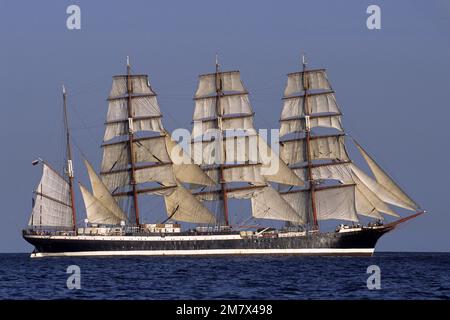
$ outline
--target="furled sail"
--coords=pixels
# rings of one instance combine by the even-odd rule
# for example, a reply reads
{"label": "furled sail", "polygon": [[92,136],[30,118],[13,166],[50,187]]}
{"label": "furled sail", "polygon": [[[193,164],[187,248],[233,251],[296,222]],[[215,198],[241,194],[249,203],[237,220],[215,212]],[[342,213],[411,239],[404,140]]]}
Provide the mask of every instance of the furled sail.
{"label": "furled sail", "polygon": [[371,170],[375,177],[376,181],[389,191],[392,195],[399,199],[402,202],[408,206],[407,209],[419,211],[420,207],[397,185],[397,183],[389,177],[389,176],[373,159],[355,140],[355,143],[359,151],[364,158]]}
{"label": "furled sail", "polygon": [[41,180],[35,192],[36,195],[31,216],[28,224],[31,226],[48,227],[72,227],[73,225],[72,210],[70,196],[70,191],[68,182],[52,168],[47,164],[43,162],[43,171]]}

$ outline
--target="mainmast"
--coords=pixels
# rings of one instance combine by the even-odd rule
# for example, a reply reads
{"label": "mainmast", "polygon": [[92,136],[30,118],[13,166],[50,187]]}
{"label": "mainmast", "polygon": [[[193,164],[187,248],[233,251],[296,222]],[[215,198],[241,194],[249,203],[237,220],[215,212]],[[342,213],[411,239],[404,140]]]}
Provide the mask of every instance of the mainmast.
{"label": "mainmast", "polygon": [[[304,224],[304,219],[294,211],[290,205],[268,182],[273,182],[287,185],[304,186],[303,182],[271,149],[255,129],[253,122],[254,113],[249,100],[249,94],[242,81],[239,71],[222,71],[216,58],[216,70],[212,73],[200,75],[198,87],[194,97],[195,105],[193,117],[194,123],[192,133],[194,150],[202,149],[201,167],[215,183],[215,188],[211,190],[200,190],[195,192],[195,196],[202,201],[213,201],[224,210],[224,224],[230,225],[227,203],[227,199],[250,200],[252,208],[252,218],[291,221]],[[273,169],[272,165],[276,161],[280,165]],[[211,138],[212,133],[215,139]]]}
{"label": "mainmast", "polygon": [[63,85],[63,103],[64,123],[66,134],[66,141],[67,163],[67,174],[69,181],[70,196],[72,216],[73,226],[73,230],[76,231],[76,211],[74,197],[74,189],[73,185],[74,177],[73,169],[72,156],[70,141],[70,134],[68,122],[67,107],[67,96],[66,91]]}
{"label": "mainmast", "polygon": [[302,57],[302,80],[304,95],[303,101],[305,113],[305,134],[307,162],[307,171],[308,183],[310,191],[311,207],[312,208],[313,228],[317,231],[319,228],[317,218],[315,199],[315,184],[313,180],[312,173],[312,164],[311,149],[310,140],[311,136],[310,127],[310,119],[311,111],[308,104],[308,79],[305,75],[306,67],[306,60],[304,54]]}
{"label": "mainmast", "polygon": [[[224,142],[224,133],[222,129],[222,115],[220,111],[220,97],[223,96],[222,83],[220,78],[218,58],[216,54],[216,61],[215,68],[216,66],[215,75],[216,97],[216,103],[217,125],[220,131],[221,135],[221,141]],[[224,168],[223,161],[221,161],[219,170],[220,174],[220,182],[222,195],[222,199],[224,211],[224,217],[225,225],[227,226],[229,225],[228,208],[227,193],[226,186],[226,182],[224,178]],[[226,155],[222,155],[222,159],[226,159]]]}
{"label": "mainmast", "polygon": [[127,103],[128,123],[128,127],[129,153],[131,169],[130,172],[130,184],[132,188],[133,200],[133,205],[135,216],[136,225],[139,226],[140,224],[139,217],[138,194],[136,183],[135,172],[135,161],[133,149],[134,146],[133,141],[134,141],[132,103],[132,98],[133,88],[131,78],[131,68],[129,60],[129,57],[127,57],[127,74],[126,78],[127,92]]}

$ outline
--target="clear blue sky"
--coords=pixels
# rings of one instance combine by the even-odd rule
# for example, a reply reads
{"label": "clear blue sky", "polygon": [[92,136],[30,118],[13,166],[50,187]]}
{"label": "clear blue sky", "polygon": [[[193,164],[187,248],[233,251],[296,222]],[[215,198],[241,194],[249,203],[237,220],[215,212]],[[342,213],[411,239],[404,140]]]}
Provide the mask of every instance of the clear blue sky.
{"label": "clear blue sky", "polygon": [[[32,191],[39,179],[41,171],[31,166],[30,161],[40,155],[53,164],[61,165],[61,84],[68,86],[71,124],[75,140],[98,168],[107,96],[113,75],[124,71],[125,56],[130,55],[135,72],[150,74],[151,83],[158,93],[166,127],[171,130],[180,127],[190,128],[193,108],[192,96],[196,86],[198,74],[213,71],[214,53],[219,52],[224,69],[240,69],[256,113],[256,125],[261,128],[277,128],[281,105],[280,99],[286,80],[286,74],[299,68],[299,52],[306,51],[311,67],[326,67],[344,116],[344,125],[429,213],[380,239],[377,250],[450,251],[449,172],[450,100],[450,5],[448,1],[213,1],[46,1],[0,0],[0,90],[1,102],[0,137],[3,145],[0,160],[0,197],[1,203],[0,252],[24,252],[32,250],[21,238],[21,230],[27,223],[30,211]],[[366,9],[369,4],[378,4],[382,11],[382,30],[370,31],[366,28]],[[79,4],[82,12],[81,31],[69,31],[66,27],[66,7],[71,4]],[[78,160],[75,169],[82,181],[86,181],[82,164]]]}

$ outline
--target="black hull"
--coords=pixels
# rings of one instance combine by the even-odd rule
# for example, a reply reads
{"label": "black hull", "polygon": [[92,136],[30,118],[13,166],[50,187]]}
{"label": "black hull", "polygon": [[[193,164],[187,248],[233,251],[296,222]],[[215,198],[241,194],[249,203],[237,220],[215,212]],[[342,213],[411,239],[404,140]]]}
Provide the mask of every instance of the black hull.
{"label": "black hull", "polygon": [[165,237],[155,236],[53,236],[24,235],[24,239],[35,247],[33,257],[56,256],[137,255],[214,255],[237,254],[288,254],[311,255],[371,255],[379,238],[390,229],[383,227],[374,229],[364,229],[356,231],[321,233],[313,233],[301,236],[283,237],[259,237],[241,238],[239,234],[219,235],[166,235]]}

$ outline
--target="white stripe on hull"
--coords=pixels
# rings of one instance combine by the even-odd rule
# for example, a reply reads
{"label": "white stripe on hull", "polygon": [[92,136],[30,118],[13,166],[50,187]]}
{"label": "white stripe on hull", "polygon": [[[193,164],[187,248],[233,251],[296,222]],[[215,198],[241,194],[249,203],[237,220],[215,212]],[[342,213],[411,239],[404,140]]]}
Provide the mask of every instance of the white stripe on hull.
{"label": "white stripe on hull", "polygon": [[351,248],[345,249],[320,248],[316,249],[216,249],[194,250],[159,250],[127,251],[89,251],[71,252],[49,253],[32,253],[30,257],[35,258],[44,257],[85,256],[178,256],[221,255],[255,255],[270,254],[274,255],[281,254],[310,255],[364,255],[369,256],[373,254],[375,248]]}

